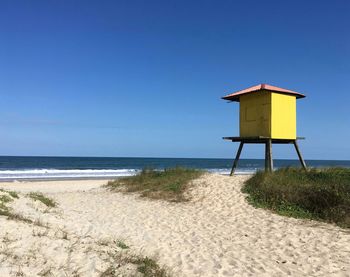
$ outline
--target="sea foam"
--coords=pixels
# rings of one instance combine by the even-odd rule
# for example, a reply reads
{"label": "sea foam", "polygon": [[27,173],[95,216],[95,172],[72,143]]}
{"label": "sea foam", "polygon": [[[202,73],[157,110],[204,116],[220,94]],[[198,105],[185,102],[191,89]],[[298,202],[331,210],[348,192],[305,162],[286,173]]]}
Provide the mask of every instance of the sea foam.
{"label": "sea foam", "polygon": [[131,176],[137,174],[140,170],[132,169],[27,169],[23,170],[0,170],[0,180],[7,180],[30,179],[51,179],[88,178],[109,178],[127,176]]}
{"label": "sea foam", "polygon": [[[131,176],[138,174],[142,170],[138,169],[23,169],[19,170],[0,170],[0,180],[4,181],[9,180],[25,180],[56,179],[60,179],[101,178],[113,178]],[[229,175],[230,169],[216,168],[214,169],[203,169],[212,173],[216,173],[225,175]],[[251,169],[247,169],[243,170],[241,169],[234,172],[239,175],[246,174],[252,174],[257,170]]]}

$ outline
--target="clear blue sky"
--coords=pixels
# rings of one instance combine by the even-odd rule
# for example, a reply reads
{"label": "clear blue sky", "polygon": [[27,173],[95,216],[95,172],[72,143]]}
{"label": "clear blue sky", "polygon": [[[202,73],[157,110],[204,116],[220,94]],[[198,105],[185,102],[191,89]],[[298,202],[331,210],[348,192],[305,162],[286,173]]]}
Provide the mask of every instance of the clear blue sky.
{"label": "clear blue sky", "polygon": [[[222,136],[238,135],[238,104],[228,104],[219,98],[228,93],[260,83],[267,83],[295,90],[306,94],[307,98],[298,101],[298,134],[308,139],[300,144],[306,159],[350,159],[350,1],[79,1],[30,1],[2,0],[0,5],[0,155],[131,156],[176,157],[233,157],[237,145],[221,140]],[[296,158],[292,146],[275,146],[274,158]],[[262,146],[250,146],[244,149],[243,158],[263,158]]]}

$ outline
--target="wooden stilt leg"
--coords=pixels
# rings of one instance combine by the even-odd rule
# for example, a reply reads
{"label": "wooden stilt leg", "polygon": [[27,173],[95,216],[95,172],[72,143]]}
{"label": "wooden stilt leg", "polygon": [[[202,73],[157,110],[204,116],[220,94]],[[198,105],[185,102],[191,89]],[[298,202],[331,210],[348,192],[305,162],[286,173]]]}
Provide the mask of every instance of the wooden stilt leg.
{"label": "wooden stilt leg", "polygon": [[273,167],[272,150],[272,143],[271,139],[270,139],[266,141],[265,146],[265,171],[268,172],[269,172],[273,171]]}
{"label": "wooden stilt leg", "polygon": [[271,138],[268,143],[269,145],[269,167],[271,173],[273,170],[273,165],[272,150],[272,143]]}
{"label": "wooden stilt leg", "polygon": [[237,152],[236,157],[233,164],[230,174],[230,176],[233,176],[235,169],[237,166],[240,155],[244,144],[244,142],[240,142],[240,144]]}
{"label": "wooden stilt leg", "polygon": [[268,172],[269,170],[268,154],[268,141],[266,141],[265,144],[265,172]]}
{"label": "wooden stilt leg", "polygon": [[302,166],[305,170],[307,169],[305,161],[304,161],[300,151],[296,140],[294,140],[293,143],[299,158],[299,160]]}

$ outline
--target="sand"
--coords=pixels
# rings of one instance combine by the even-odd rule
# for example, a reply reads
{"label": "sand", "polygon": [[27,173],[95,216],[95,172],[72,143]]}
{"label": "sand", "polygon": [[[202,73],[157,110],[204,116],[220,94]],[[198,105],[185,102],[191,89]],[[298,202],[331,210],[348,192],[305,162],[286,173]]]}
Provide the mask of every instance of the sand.
{"label": "sand", "polygon": [[[0,276],[16,276],[18,272],[24,276],[73,276],[99,276],[115,261],[108,253],[124,253],[134,255],[144,255],[156,258],[159,264],[167,267],[173,276],[350,276],[350,232],[334,225],[283,217],[262,209],[257,209],[249,205],[240,190],[244,180],[250,176],[237,176],[231,177],[214,174],[207,174],[194,182],[189,194],[191,201],[179,204],[143,199],[134,194],[111,193],[100,186],[107,181],[97,180],[0,183],[0,187],[21,192],[20,199],[11,202],[13,210],[39,222],[41,226],[6,219],[0,215]],[[58,202],[58,208],[47,209],[42,203],[29,199],[24,195],[30,191],[41,191]],[[137,271],[132,264],[125,264],[119,269],[124,276],[133,275]],[[116,246],[118,240],[125,242],[130,248],[122,251]]]}

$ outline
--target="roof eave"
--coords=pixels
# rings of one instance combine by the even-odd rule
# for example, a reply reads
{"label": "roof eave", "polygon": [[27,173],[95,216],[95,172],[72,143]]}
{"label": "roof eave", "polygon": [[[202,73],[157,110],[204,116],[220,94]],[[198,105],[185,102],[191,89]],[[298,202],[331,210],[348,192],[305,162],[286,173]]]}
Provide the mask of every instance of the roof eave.
{"label": "roof eave", "polygon": [[239,102],[239,97],[235,97],[231,98],[227,97],[221,97],[221,99],[231,102]]}
{"label": "roof eave", "polygon": [[[229,95],[222,97],[221,98],[221,99],[226,100],[233,102],[240,102],[239,99],[241,96],[253,93],[261,90],[258,90],[247,93],[245,93],[234,95]],[[294,96],[298,99],[307,97],[304,94],[292,92],[291,93],[278,91],[270,90],[268,90],[264,89],[267,91],[273,92],[275,93],[284,94],[292,96]]]}

